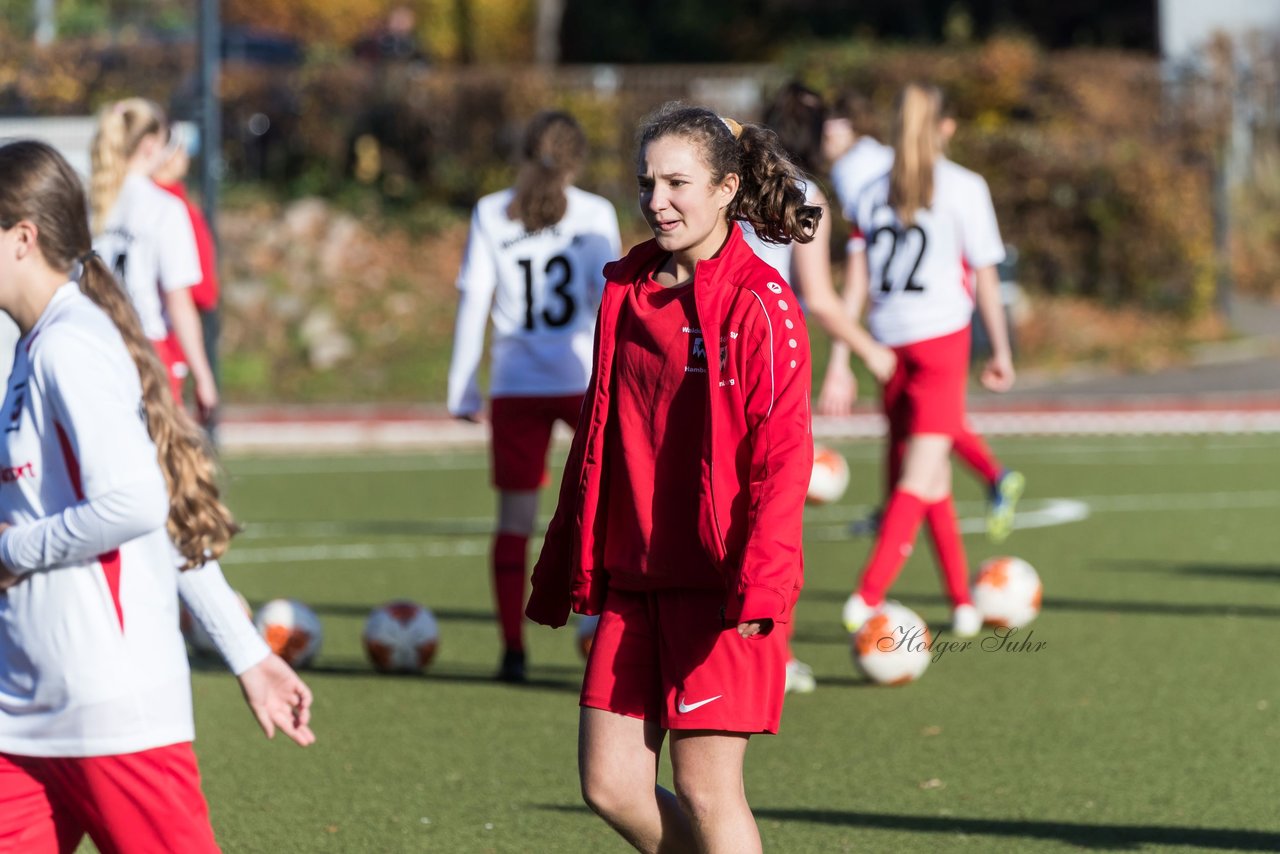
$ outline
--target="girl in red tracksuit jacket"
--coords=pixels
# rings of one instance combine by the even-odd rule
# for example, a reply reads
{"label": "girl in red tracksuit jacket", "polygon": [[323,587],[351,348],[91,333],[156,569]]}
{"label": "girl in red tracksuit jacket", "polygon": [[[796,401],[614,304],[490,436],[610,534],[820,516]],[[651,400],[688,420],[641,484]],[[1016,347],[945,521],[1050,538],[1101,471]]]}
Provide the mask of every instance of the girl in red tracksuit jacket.
{"label": "girl in red tracksuit jacket", "polygon": [[[802,313],[784,278],[755,255],[731,220],[746,220],[763,238],[777,242],[812,240],[821,211],[806,204],[796,171],[767,129],[722,119],[708,110],[675,104],[660,109],[641,129],[637,170],[641,210],[656,236],[608,267],[596,332],[593,370],[553,520],[534,574],[527,615],[538,623],[563,626],[570,611],[601,615],[584,678],[580,724],[580,775],[586,802],[638,850],[760,850],[759,834],[743,792],[742,767],[749,734],[778,731],[787,656],[784,630],[802,583],[802,507],[812,467],[809,348]],[[657,757],[670,730],[675,794],[656,785]]]}

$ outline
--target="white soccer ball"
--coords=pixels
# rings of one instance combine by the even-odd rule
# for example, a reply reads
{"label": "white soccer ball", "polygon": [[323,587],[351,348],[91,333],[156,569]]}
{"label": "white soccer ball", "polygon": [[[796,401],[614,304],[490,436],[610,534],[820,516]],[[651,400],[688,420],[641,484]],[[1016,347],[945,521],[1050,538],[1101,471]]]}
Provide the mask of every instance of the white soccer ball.
{"label": "white soccer ball", "polygon": [[264,604],[258,611],[254,621],[259,633],[263,636],[271,650],[294,668],[306,667],[317,654],[322,642],[322,630],[320,622],[314,611],[303,603],[293,599],[275,599]]}
{"label": "white soccer ball", "polygon": [[[180,601],[179,621],[181,630],[192,652],[198,656],[215,657],[220,654],[212,638],[200,623],[190,612],[184,603]],[[241,605],[248,620],[253,621],[254,615],[251,607],[245,597],[237,591],[233,591]]]}
{"label": "white soccer ball", "polygon": [[815,449],[812,473],[806,499],[807,503],[817,505],[829,504],[839,501],[844,494],[849,484],[850,474],[848,463],[842,455],[830,448],[818,445]]}
{"label": "white soccer ball", "polygon": [[575,632],[575,643],[579,652],[584,659],[588,658],[593,642],[595,632],[600,618],[597,614],[592,616],[580,616],[577,621]]}
{"label": "white soccer ball", "polygon": [[930,664],[932,639],[925,621],[915,612],[895,601],[888,601],[881,606],[852,637],[852,652],[857,669],[870,680],[879,684],[892,685],[904,684],[918,679]]}
{"label": "white soccer ball", "polygon": [[1030,564],[1018,557],[993,557],[983,563],[974,577],[972,589],[973,602],[986,624],[1011,628],[1019,628],[1027,625],[1039,614],[1042,598],[1042,584],[1037,572]]}
{"label": "white soccer ball", "polygon": [[365,651],[375,668],[381,672],[414,673],[423,670],[431,663],[439,645],[439,631],[437,619],[428,608],[410,601],[393,601],[374,609],[366,620],[362,636]]}

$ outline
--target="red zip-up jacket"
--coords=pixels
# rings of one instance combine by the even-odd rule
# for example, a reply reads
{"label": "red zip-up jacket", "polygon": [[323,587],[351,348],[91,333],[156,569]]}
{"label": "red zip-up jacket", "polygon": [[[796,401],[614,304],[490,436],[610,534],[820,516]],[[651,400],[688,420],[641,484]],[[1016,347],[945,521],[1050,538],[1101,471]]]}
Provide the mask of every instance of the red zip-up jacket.
{"label": "red zip-up jacket", "polygon": [[[683,439],[702,442],[698,535],[704,550],[725,578],[725,625],[757,620],[788,621],[803,580],[802,515],[813,459],[810,407],[810,350],[802,312],[784,278],[755,255],[735,226],[717,257],[696,264],[693,287],[697,315],[708,352],[708,398],[704,433]],[[606,283],[595,331],[594,366],[563,477],[558,505],[532,576],[532,590],[526,611],[528,618],[553,627],[566,624],[570,610],[585,614],[600,613],[609,581],[602,560],[607,513],[602,505],[602,480],[618,318],[629,289],[655,269],[666,253],[652,240],[634,247],[626,257],[605,266]],[[719,359],[713,358],[715,341],[719,341]],[[679,437],[680,424],[667,425]]]}

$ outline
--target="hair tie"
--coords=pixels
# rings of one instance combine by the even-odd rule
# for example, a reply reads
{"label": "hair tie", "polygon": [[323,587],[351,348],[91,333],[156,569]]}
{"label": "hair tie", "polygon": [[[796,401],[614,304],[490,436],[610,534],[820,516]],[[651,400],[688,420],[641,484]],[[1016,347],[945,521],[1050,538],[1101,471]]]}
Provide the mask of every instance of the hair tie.
{"label": "hair tie", "polygon": [[731,118],[721,116],[720,119],[736,140],[740,139],[744,127],[739,123]]}
{"label": "hair tie", "polygon": [[101,257],[92,248],[77,258],[78,263],[82,266],[87,266],[88,262],[92,259]]}

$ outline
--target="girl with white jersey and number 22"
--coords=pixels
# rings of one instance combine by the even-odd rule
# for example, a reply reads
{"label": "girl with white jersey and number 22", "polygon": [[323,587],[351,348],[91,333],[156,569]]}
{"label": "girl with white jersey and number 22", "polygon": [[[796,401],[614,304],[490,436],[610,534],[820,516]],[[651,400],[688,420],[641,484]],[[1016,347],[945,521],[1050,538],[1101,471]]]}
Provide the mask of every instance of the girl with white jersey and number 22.
{"label": "girl with white jersey and number 22", "polygon": [[164,373],[110,269],[93,253],[81,182],[65,160],[46,144],[20,141],[0,146],[0,305],[22,332],[3,407],[0,498],[0,851],[71,854],[87,833],[101,852],[212,852],[217,850],[196,768],[189,670],[178,622],[179,594],[203,624],[238,677],[248,703],[268,737],[278,727],[301,745],[311,744],[309,690],[256,634],[216,564],[236,527],[222,503],[200,431],[166,391]]}
{"label": "girl with white jersey and number 22", "polygon": [[538,490],[546,476],[545,463],[555,421],[575,425],[590,375],[593,331],[604,282],[602,267],[621,252],[617,215],[610,201],[572,186],[588,155],[586,138],[576,121],[566,113],[548,110],[535,116],[526,130],[516,186],[480,199],[473,212],[468,243],[458,280],[459,302],[448,388],[448,408],[455,417],[476,421],[482,407],[477,378],[487,323],[493,322],[490,371],[492,475],[499,497],[497,530],[492,549],[492,579],[504,651],[497,676],[502,681],[524,681],[526,672],[522,629],[528,541],[536,518]]}
{"label": "girl with white jersey and number 22", "polygon": [[[883,406],[890,425],[891,460],[901,460],[875,544],[857,588],[844,607],[843,622],[852,633],[883,603],[886,592],[911,551],[920,523],[927,523],[953,610],[953,633],[964,638],[978,633],[982,622],[969,597],[967,565],[951,495],[950,453],[954,436],[965,430],[965,403],[970,347],[970,326],[975,303],[990,334],[993,354],[980,375],[983,385],[994,392],[1008,391],[1015,377],[996,269],[1005,256],[989,191],[982,177],[947,160],[942,153],[944,114],[940,90],[911,83],[899,97],[893,134],[894,162],[890,173],[867,186],[856,203],[855,236],[863,241],[851,255],[850,285],[869,297],[868,326],[875,343],[859,352],[883,387]],[[970,289],[970,269],[977,285]]]}

